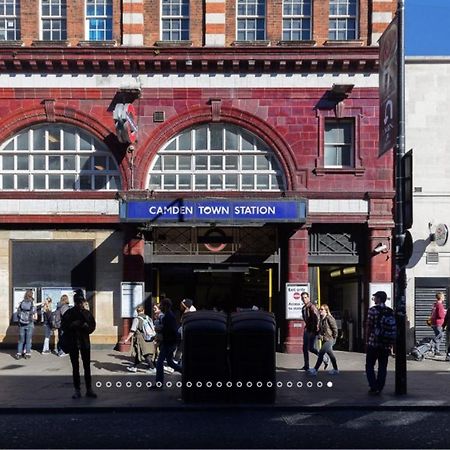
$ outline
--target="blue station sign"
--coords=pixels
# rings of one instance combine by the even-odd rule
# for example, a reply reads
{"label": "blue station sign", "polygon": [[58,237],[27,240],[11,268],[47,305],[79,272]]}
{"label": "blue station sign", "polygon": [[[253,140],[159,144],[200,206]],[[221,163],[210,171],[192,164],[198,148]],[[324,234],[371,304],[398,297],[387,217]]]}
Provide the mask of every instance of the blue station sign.
{"label": "blue station sign", "polygon": [[282,223],[291,222],[302,223],[306,221],[306,199],[284,199],[280,200],[260,199],[192,199],[158,200],[125,200],[120,203],[120,220],[126,222],[152,222],[155,226],[181,223],[195,224],[210,223],[230,224],[261,223],[277,222]]}

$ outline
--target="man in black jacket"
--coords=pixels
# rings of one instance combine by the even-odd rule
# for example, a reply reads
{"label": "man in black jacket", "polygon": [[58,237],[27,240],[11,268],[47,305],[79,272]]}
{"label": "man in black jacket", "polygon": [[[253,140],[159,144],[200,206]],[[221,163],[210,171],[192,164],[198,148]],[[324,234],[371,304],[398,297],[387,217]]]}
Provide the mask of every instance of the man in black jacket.
{"label": "man in black jacket", "polygon": [[167,365],[176,371],[181,372],[181,367],[173,361],[173,356],[177,342],[177,331],[178,329],[176,320],[171,308],[172,308],[172,302],[169,298],[165,298],[160,302],[160,307],[162,314],[161,325],[155,330],[162,335],[162,341],[159,348],[159,354],[156,366],[157,373],[156,374],[156,388],[163,388],[164,376],[164,362],[167,361]]}
{"label": "man in black jacket", "polygon": [[61,320],[61,328],[63,332],[63,340],[66,347],[64,351],[69,353],[73,371],[73,381],[75,392],[71,398],[77,399],[81,397],[81,387],[79,365],[79,355],[80,353],[83,364],[86,389],[86,397],[95,398],[98,396],[92,391],[92,384],[90,364],[90,340],[89,335],[96,329],[96,323],[94,318],[90,311],[84,308],[85,299],[83,295],[77,292],[74,296],[74,302],[75,306],[66,311]]}

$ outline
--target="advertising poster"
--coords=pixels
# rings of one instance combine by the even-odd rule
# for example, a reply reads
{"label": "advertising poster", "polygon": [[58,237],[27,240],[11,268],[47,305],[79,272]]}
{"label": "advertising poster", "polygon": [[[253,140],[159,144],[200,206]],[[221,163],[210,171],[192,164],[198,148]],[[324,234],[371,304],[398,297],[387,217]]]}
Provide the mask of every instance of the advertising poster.
{"label": "advertising poster", "polygon": [[121,282],[121,318],[129,318],[134,317],[135,313],[135,308],[140,304],[144,302],[144,282]]}
{"label": "advertising poster", "polygon": [[302,312],[303,302],[301,298],[302,292],[309,292],[309,283],[286,283],[286,319],[302,319]]}

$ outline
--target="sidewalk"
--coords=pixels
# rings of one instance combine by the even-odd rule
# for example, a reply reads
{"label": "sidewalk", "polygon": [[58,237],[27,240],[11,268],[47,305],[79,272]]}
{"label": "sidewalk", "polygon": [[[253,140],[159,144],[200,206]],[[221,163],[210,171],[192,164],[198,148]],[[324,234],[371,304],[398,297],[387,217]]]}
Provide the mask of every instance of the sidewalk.
{"label": "sidewalk", "polygon": [[[78,409],[93,408],[106,409],[129,408],[170,408],[187,409],[191,408],[248,407],[248,404],[186,403],[181,400],[181,374],[165,375],[165,382],[170,386],[160,391],[148,391],[148,385],[155,382],[155,377],[142,372],[130,373],[125,369],[132,359],[128,354],[110,350],[92,350],[92,372],[97,399],[82,398],[77,400],[70,398],[73,392],[70,361],[68,357],[60,358],[54,355],[42,355],[34,350],[30,360],[17,360],[13,358],[14,350],[0,349],[0,410],[4,412],[19,411],[23,409],[61,409],[74,408]],[[365,355],[358,353],[336,352],[340,373],[334,377],[321,370],[316,378],[298,370],[304,360],[301,355],[277,354],[277,396],[275,404],[256,404],[256,408],[269,407],[296,408],[300,409],[317,408],[439,408],[450,408],[450,363],[443,360],[408,361],[408,395],[395,396],[395,360],[390,358],[387,384],[381,396],[369,396],[364,370]],[[315,357],[311,355],[311,362],[315,362]]]}

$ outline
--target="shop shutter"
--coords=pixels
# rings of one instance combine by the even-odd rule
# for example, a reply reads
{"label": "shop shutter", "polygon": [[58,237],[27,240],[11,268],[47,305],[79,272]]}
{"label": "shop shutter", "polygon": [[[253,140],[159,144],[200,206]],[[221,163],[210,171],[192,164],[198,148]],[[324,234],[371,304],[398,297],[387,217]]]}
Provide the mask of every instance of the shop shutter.
{"label": "shop shutter", "polygon": [[[433,331],[426,323],[427,318],[429,317],[435,300],[436,293],[440,291],[444,292],[446,296],[445,304],[445,308],[448,308],[447,291],[447,286],[436,286],[434,287],[415,287],[415,338],[417,342],[426,337],[433,337],[434,335]],[[445,332],[443,343],[440,348],[441,352],[446,351],[446,343]]]}

